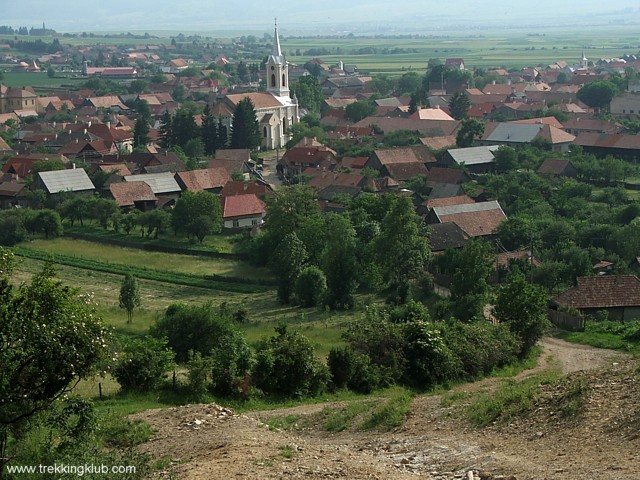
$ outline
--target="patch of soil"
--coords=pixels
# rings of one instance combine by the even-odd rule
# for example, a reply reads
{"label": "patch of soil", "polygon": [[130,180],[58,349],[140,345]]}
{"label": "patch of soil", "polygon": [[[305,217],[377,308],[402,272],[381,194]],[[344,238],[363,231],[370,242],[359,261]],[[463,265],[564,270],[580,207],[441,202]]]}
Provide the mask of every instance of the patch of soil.
{"label": "patch of soil", "polygon": [[[521,378],[554,365],[567,374],[561,382],[542,386],[541,393],[527,415],[480,429],[473,428],[458,413],[473,396],[494,390],[503,380],[492,378],[456,387],[452,393],[465,400],[450,406],[439,395],[415,397],[406,423],[395,431],[383,433],[351,431],[332,433],[324,431],[320,422],[314,420],[328,406],[340,407],[345,404],[320,404],[239,415],[215,405],[190,405],[171,409],[153,410],[134,415],[151,424],[156,431],[154,438],[139,448],[157,458],[164,457],[174,461],[171,471],[175,477],[194,479],[245,478],[257,479],[296,478],[398,479],[419,477],[438,480],[467,479],[588,479],[615,480],[636,478],[640,469],[640,414],[638,410],[640,388],[635,361],[619,353],[571,344],[547,337],[541,343],[544,353],[536,369],[520,374]],[[304,428],[275,431],[262,423],[267,417],[298,415]],[[157,476],[169,476],[169,471],[157,472]]]}

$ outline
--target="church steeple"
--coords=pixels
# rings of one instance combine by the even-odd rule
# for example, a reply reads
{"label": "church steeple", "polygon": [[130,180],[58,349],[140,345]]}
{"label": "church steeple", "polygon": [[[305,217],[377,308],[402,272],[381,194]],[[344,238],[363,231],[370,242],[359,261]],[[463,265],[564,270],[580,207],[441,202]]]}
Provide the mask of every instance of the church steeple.
{"label": "church steeple", "polygon": [[282,53],[280,43],[279,36],[278,32],[277,19],[275,21],[274,38],[273,53],[271,53],[275,56],[282,57]]}
{"label": "church steeple", "polygon": [[267,91],[279,97],[289,97],[288,78],[288,67],[285,57],[282,53],[279,36],[277,21],[276,20],[274,31],[274,41],[271,55],[269,57],[266,65],[267,71]]}

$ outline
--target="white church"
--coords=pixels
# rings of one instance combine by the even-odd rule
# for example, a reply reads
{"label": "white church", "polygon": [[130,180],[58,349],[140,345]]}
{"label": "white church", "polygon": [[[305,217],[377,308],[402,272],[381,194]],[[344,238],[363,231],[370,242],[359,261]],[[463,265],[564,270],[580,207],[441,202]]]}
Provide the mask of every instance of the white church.
{"label": "white church", "polygon": [[281,49],[277,25],[276,23],[273,49],[266,65],[266,74],[267,88],[266,92],[258,92],[226,95],[222,98],[220,103],[214,107],[213,111],[215,116],[220,116],[225,124],[230,128],[233,112],[238,103],[245,98],[250,98],[254,105],[262,137],[262,148],[267,149],[284,148],[290,137],[287,132],[290,126],[299,122],[298,103],[296,97],[290,98],[288,66]]}

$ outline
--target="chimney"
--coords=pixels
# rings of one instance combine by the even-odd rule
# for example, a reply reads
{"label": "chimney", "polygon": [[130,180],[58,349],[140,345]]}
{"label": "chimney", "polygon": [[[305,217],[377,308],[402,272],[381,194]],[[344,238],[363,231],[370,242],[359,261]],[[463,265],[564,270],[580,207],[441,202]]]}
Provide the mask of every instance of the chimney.
{"label": "chimney", "polygon": [[496,82],[494,79],[492,82],[492,85],[495,85],[496,83]]}
{"label": "chimney", "polygon": [[87,135],[87,130],[85,127],[84,131],[84,135]]}
{"label": "chimney", "polygon": [[247,191],[248,187],[248,183],[243,183],[243,190],[246,191]]}
{"label": "chimney", "polygon": [[111,129],[111,122],[109,121],[107,121],[107,128],[110,129]]}
{"label": "chimney", "polygon": [[72,169],[76,169],[76,164],[74,163],[72,163]]}
{"label": "chimney", "polygon": [[92,124],[92,123],[90,120],[88,123],[88,128],[90,128]]}

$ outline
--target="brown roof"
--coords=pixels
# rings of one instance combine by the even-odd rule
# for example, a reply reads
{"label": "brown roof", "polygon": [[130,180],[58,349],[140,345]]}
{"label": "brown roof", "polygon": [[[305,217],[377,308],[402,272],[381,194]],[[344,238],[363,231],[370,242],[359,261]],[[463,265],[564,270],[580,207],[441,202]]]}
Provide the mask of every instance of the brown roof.
{"label": "brown roof", "polygon": [[215,154],[215,160],[229,160],[240,161],[238,160],[248,161],[250,158],[250,149],[218,149]]}
{"label": "brown roof", "polygon": [[265,212],[266,204],[254,194],[244,194],[240,195],[222,197],[223,218],[226,219],[250,216],[261,214]]}
{"label": "brown roof", "polygon": [[221,167],[217,167],[215,168],[211,168],[186,171],[176,173],[176,180],[178,180],[186,190],[194,192],[219,188],[222,188],[231,178],[227,170]]}
{"label": "brown roof", "polygon": [[134,206],[136,201],[156,201],[157,199],[153,192],[151,187],[145,181],[134,181],[130,182],[113,183],[109,185],[110,192],[119,207]]}
{"label": "brown roof", "polygon": [[0,138],[0,151],[9,151],[13,150],[11,148],[1,136]]}
{"label": "brown roof", "polygon": [[470,197],[466,195],[457,195],[459,196],[447,197],[435,198],[426,200],[423,204],[430,209],[436,207],[448,206],[453,205],[466,204],[475,203],[475,200]]}
{"label": "brown roof", "polygon": [[264,92],[254,92],[252,93],[235,94],[227,95],[227,99],[235,106],[237,106],[239,102],[245,98],[250,98],[253,103],[255,109],[279,107],[283,105],[271,94]]}
{"label": "brown roof", "polygon": [[439,223],[452,222],[456,223],[464,232],[473,237],[491,235],[495,233],[499,225],[507,218],[497,201],[492,201],[488,202],[481,202],[470,204],[463,204],[440,207],[434,207],[432,211],[438,219]]}
{"label": "brown roof", "polygon": [[270,186],[256,182],[246,182],[230,180],[225,185],[219,193],[220,197],[240,195],[243,194],[254,194],[260,198],[269,198],[274,196],[274,193]]}
{"label": "brown roof", "polygon": [[435,163],[436,159],[426,146],[414,146],[410,147],[401,147],[378,149],[373,152],[377,157],[382,165],[389,166],[390,164],[409,163]]}
{"label": "brown roof", "polygon": [[547,117],[543,117],[527,119],[513,121],[509,123],[539,124],[551,125],[555,127],[562,129],[563,125],[553,116],[549,116]]}
{"label": "brown roof", "polygon": [[449,136],[429,137],[425,137],[420,139],[421,143],[426,146],[433,150],[439,150],[452,147],[456,145],[456,137],[451,135]]}
{"label": "brown roof", "polygon": [[631,307],[640,306],[640,280],[633,275],[603,275],[605,276],[578,277],[576,286],[557,296],[554,301],[559,304],[581,309],[594,308]]}
{"label": "brown roof", "polygon": [[325,172],[318,172],[308,183],[308,185],[314,188],[321,189],[330,185],[351,186],[360,187],[363,183],[365,178],[362,175],[349,173],[336,173],[323,171]]}
{"label": "brown roof", "polygon": [[573,142],[576,138],[575,136],[564,131],[556,127],[551,125],[545,124],[540,131],[536,137],[548,141],[552,144],[568,143]]}
{"label": "brown roof", "polygon": [[462,183],[465,180],[466,176],[465,172],[463,170],[443,167],[431,167],[427,175],[427,182],[437,183],[456,184]]}
{"label": "brown roof", "polygon": [[411,130],[420,132],[423,136],[441,136],[454,135],[459,127],[460,122],[455,120],[416,120],[407,118],[393,117],[368,117],[354,124],[357,126],[367,127],[373,124],[381,128],[383,132],[388,133],[395,130]]}
{"label": "brown roof", "polygon": [[390,176],[397,180],[404,181],[418,176],[427,174],[428,170],[424,163],[418,162],[408,162],[404,163],[393,163],[385,165],[386,168]]}
{"label": "brown roof", "polygon": [[97,169],[98,169],[106,173],[114,173],[120,176],[125,176],[132,175],[127,165],[123,163],[117,164],[101,164],[97,165]]}
{"label": "brown roof", "polygon": [[536,172],[543,174],[551,174],[558,175],[562,174],[567,166],[571,164],[570,160],[562,159],[552,159],[548,158],[550,159],[545,159]]}
{"label": "brown roof", "polygon": [[362,169],[366,163],[369,157],[343,157],[341,161],[341,166],[345,168],[354,169]]}

